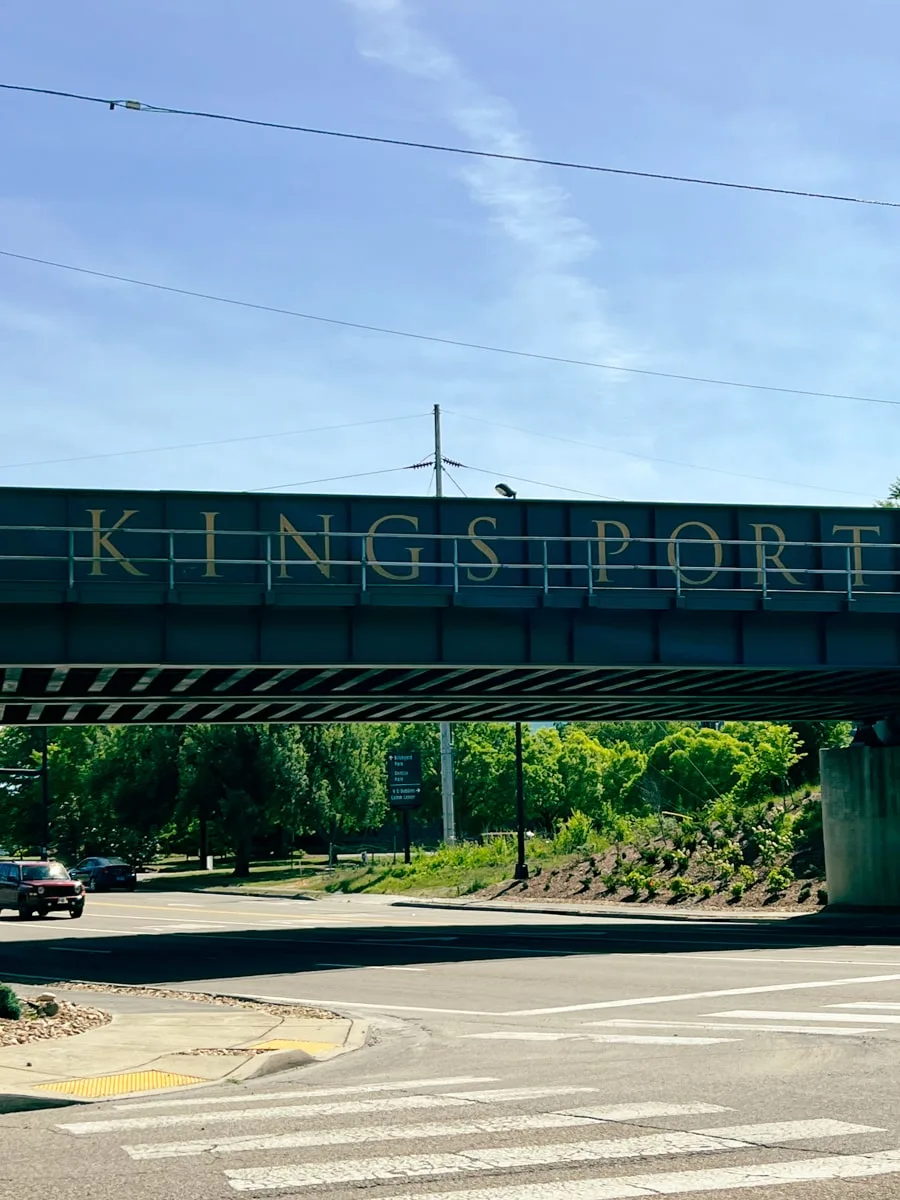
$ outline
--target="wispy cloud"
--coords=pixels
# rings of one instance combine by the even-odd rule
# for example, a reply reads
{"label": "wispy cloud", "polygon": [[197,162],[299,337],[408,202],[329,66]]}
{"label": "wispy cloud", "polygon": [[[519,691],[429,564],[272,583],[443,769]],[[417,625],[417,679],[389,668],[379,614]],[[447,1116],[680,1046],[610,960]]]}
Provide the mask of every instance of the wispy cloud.
{"label": "wispy cloud", "polygon": [[[515,252],[503,257],[510,276],[503,296],[502,320],[510,335],[528,339],[529,345],[584,357],[600,357],[622,363],[630,361],[607,314],[606,296],[583,269],[600,247],[586,224],[569,212],[569,194],[548,179],[548,169],[517,163],[471,160],[459,171],[473,201],[489,213],[492,227],[502,235],[503,245]],[[534,152],[511,104],[491,94],[471,77],[460,60],[416,26],[414,8],[404,0],[344,0],[360,15],[363,30],[360,53],[428,84],[436,112],[474,148],[510,154],[528,155]]]}

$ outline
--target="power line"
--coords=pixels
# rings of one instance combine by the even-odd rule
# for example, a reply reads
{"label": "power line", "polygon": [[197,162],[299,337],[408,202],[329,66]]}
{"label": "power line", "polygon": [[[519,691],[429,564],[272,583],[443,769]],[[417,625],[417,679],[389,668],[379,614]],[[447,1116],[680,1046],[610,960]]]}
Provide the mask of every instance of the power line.
{"label": "power line", "polygon": [[588,163],[490,151],[439,143],[432,143],[243,117],[229,114],[146,104],[139,101],[113,99],[52,89],[0,83],[0,89],[15,92],[103,105],[111,110],[124,109],[161,115],[180,116],[357,142],[429,151],[433,152],[635,178],[695,185],[750,192],[899,209],[900,202],[887,200],[714,179],[710,178],[640,170]]}
{"label": "power line", "polygon": [[308,486],[314,484],[333,482],[402,472],[412,468],[408,465],[391,468],[387,468],[354,473],[338,476],[313,479],[278,485],[269,485],[248,490],[256,492],[276,491],[287,488],[294,488]]}
{"label": "power line", "polygon": [[678,467],[761,482],[866,498],[871,503],[871,497],[866,494],[837,488],[758,476],[753,474],[733,471],[634,452],[587,442],[583,439],[554,434],[473,416],[445,408],[445,414],[496,428],[585,448]]}
{"label": "power line", "polygon": [[0,464],[0,470],[63,464],[174,451],[209,447],[307,435],[322,432],[338,431],[372,425],[418,419],[431,413],[418,413],[391,417],[377,418],[339,424],[273,433],[241,436],[214,440],[184,443],[155,447],[49,459]]}
{"label": "power line", "polygon": [[169,285],[0,249],[0,256],[88,276],[123,283],[156,291],[339,327],[422,342],[524,359],[698,384],[804,397],[849,401],[900,407],[900,400],[795,388],[646,369],[474,342],[336,318]]}
{"label": "power line", "polygon": [[622,498],[596,493],[519,476],[510,473],[485,469],[472,466],[468,464],[455,464],[467,470],[484,475],[489,475],[495,478],[498,482],[506,479],[547,488],[554,490],[606,501],[624,502]]}

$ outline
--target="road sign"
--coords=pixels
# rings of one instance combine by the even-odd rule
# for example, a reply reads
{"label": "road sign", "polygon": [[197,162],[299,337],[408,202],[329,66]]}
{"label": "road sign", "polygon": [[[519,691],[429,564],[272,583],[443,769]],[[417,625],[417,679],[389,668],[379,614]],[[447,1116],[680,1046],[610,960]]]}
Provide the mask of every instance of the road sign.
{"label": "road sign", "polygon": [[395,809],[403,809],[407,810],[417,808],[421,802],[421,757],[419,752],[394,751],[387,754],[388,790],[390,806]]}

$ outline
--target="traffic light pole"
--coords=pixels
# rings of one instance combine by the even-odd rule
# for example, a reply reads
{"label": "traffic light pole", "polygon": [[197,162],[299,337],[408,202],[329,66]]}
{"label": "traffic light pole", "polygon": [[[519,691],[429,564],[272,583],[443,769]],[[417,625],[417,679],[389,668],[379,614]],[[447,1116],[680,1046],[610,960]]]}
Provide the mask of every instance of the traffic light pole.
{"label": "traffic light pole", "polygon": [[0,775],[7,775],[41,780],[41,802],[42,806],[41,821],[41,838],[40,857],[42,861],[47,861],[49,857],[50,821],[49,761],[48,756],[48,730],[44,726],[42,730],[41,763],[40,768],[16,768],[0,767]]}

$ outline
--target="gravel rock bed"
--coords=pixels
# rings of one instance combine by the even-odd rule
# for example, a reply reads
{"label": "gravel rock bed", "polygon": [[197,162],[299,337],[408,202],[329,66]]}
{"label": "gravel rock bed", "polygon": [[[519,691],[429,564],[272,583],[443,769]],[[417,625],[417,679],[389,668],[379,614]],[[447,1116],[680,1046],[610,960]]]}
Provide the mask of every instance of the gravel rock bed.
{"label": "gravel rock bed", "polygon": [[100,1009],[71,1003],[61,1000],[57,1001],[58,1011],[52,1016],[41,1015],[39,1006],[35,1007],[23,996],[22,1001],[22,1017],[18,1020],[0,1018],[0,1047],[16,1046],[31,1042],[73,1036],[107,1024],[112,1020],[110,1014]]}
{"label": "gravel rock bed", "polygon": [[278,1017],[286,1018],[321,1020],[340,1019],[338,1014],[318,1007],[257,1001],[251,999],[163,988],[76,981],[58,981],[44,986],[51,990],[80,991],[190,1001],[203,1004],[248,1009]]}

